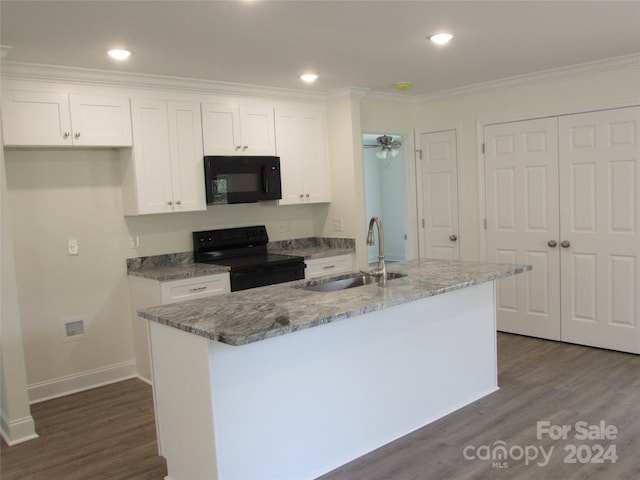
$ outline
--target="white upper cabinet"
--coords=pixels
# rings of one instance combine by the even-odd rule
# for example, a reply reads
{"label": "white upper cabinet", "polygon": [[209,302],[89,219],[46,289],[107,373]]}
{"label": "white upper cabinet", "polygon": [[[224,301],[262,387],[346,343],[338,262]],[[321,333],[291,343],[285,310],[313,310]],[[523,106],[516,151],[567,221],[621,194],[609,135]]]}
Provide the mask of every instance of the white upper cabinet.
{"label": "white upper cabinet", "polygon": [[25,91],[3,91],[2,96],[2,106],[4,145],[9,146],[103,146],[124,147],[132,145],[132,138],[129,99],[125,97],[118,97],[35,92]]}
{"label": "white upper cabinet", "polygon": [[203,163],[202,132],[199,103],[146,99],[132,99],[133,138],[134,144],[130,158],[125,159],[125,170],[123,182],[123,206],[125,215],[135,215],[173,212],[206,210]]}
{"label": "white upper cabinet", "polygon": [[277,155],[281,158],[282,199],[278,203],[282,205],[330,202],[331,198],[329,178],[329,161],[327,152],[326,113],[322,108],[290,107],[277,108],[275,114]]}
{"label": "white upper cabinet", "polygon": [[207,103],[202,105],[202,119],[205,155],[275,155],[274,113],[271,106],[257,106],[214,103]]}

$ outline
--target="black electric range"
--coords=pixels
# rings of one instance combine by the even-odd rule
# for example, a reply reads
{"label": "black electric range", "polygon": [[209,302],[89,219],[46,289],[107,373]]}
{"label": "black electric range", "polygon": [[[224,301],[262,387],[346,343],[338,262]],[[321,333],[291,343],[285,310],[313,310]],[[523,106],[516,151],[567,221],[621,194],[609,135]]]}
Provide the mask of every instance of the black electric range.
{"label": "black electric range", "polygon": [[269,253],[267,249],[268,237],[265,226],[244,227],[193,232],[194,256],[194,261],[198,263],[205,263],[222,265],[230,267],[230,275],[231,291],[236,291],[295,280],[304,279],[304,272],[305,268],[304,257],[298,256]]}

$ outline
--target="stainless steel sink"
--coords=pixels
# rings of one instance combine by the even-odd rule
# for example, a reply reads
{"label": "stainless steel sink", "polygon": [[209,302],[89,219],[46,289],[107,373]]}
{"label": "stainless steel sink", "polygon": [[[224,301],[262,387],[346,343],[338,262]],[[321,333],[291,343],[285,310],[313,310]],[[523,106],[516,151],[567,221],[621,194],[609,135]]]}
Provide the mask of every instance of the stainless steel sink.
{"label": "stainless steel sink", "polygon": [[[344,277],[322,279],[309,281],[295,288],[319,292],[333,292],[373,284],[380,284],[382,280],[382,276],[373,276],[362,273],[358,273]],[[387,272],[387,281],[407,276],[402,274]]]}

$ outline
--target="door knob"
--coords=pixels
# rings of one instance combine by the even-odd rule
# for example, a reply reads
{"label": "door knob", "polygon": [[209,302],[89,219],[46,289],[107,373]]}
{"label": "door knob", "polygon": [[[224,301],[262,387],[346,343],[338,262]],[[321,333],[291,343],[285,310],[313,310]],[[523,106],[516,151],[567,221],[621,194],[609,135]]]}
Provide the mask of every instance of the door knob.
{"label": "door knob", "polygon": [[454,233],[454,235],[450,235],[449,238],[450,241],[453,242],[457,241],[457,237]]}
{"label": "door knob", "polygon": [[570,242],[566,240],[561,242],[561,247],[564,248],[569,248],[570,246]]}
{"label": "door knob", "polygon": [[552,248],[556,247],[557,246],[557,242],[555,240],[552,240],[548,241],[547,245]]}

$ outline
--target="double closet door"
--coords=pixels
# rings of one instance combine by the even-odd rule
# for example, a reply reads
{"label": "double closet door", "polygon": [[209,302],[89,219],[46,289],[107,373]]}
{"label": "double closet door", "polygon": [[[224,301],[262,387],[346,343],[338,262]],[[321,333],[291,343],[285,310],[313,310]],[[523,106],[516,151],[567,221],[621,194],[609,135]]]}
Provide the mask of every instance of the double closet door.
{"label": "double closet door", "polygon": [[636,353],[640,353],[640,146],[640,106],[610,110],[491,125],[484,128],[487,255],[487,261],[532,264],[533,270],[527,274],[499,280],[497,293],[497,330]]}

